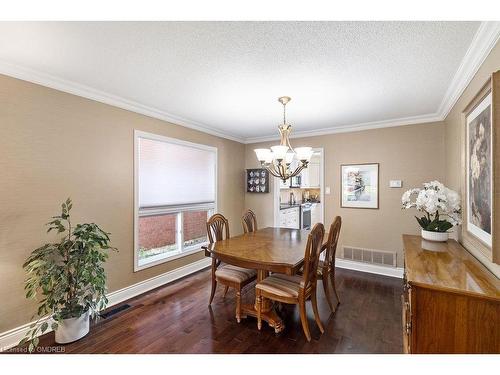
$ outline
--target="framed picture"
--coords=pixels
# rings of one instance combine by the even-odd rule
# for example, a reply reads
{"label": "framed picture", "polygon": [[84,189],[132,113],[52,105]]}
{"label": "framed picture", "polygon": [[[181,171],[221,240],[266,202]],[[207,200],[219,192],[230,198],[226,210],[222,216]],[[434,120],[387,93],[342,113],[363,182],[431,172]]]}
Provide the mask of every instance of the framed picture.
{"label": "framed picture", "polygon": [[247,192],[254,193],[269,193],[269,171],[265,169],[246,169],[246,180]]}
{"label": "framed picture", "polygon": [[369,164],[345,164],[341,165],[341,207],[350,208],[358,208],[379,209],[379,163],[371,163]]}
{"label": "framed picture", "polygon": [[498,213],[498,200],[500,186],[495,186],[495,176],[499,176],[499,164],[494,162],[500,158],[498,151],[500,146],[498,117],[500,106],[496,90],[500,90],[500,79],[498,71],[486,83],[465,109],[463,115],[464,130],[462,136],[462,151],[463,155],[462,162],[462,215],[463,219],[462,234],[462,242],[466,248],[478,250],[485,256],[496,263],[500,263],[500,252],[491,250],[498,247],[495,243],[495,225],[498,226],[499,220],[495,218]]}
{"label": "framed picture", "polygon": [[491,114],[492,110],[492,94],[491,90],[466,117],[466,186],[467,190],[466,199],[467,214],[466,218],[466,226],[468,231],[488,246],[491,247],[492,243],[492,194],[493,189],[492,178],[492,118]]}

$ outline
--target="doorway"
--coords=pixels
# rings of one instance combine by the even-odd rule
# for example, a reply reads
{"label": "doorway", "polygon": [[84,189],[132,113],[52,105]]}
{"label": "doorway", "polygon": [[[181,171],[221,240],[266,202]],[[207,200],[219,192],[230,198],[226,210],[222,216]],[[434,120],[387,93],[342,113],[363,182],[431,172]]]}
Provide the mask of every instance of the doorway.
{"label": "doorway", "polygon": [[288,179],[285,184],[280,180],[276,178],[273,191],[274,197],[274,226],[297,229],[310,229],[318,222],[324,223],[324,148],[313,148],[314,153],[308,166],[299,174],[300,178]]}

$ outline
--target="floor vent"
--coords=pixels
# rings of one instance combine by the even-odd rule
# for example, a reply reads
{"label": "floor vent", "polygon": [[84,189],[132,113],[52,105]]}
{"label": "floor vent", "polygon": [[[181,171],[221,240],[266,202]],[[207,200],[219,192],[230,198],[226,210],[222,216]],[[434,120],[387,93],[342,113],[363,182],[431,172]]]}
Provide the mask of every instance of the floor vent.
{"label": "floor vent", "polygon": [[131,307],[132,306],[128,304],[124,304],[107,312],[103,313],[100,314],[100,317],[105,319],[127,309]]}
{"label": "floor vent", "polygon": [[343,257],[344,259],[373,264],[392,267],[396,267],[397,263],[397,254],[393,252],[370,249],[348,246],[343,246]]}

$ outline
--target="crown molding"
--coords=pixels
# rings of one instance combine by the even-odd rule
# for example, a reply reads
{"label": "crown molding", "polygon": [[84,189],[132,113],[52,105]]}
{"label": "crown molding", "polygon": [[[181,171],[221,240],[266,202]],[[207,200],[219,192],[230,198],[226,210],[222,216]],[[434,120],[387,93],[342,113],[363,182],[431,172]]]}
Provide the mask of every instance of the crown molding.
{"label": "crown molding", "polygon": [[[439,106],[438,111],[434,113],[402,118],[325,128],[308,131],[300,131],[292,134],[291,138],[309,137],[382,128],[443,121],[449,113],[484,61],[500,38],[500,22],[494,21],[486,21],[481,23]],[[103,103],[165,121],[219,137],[246,144],[278,140],[279,136],[263,136],[246,138],[224,132],[202,123],[177,116],[158,109],[83,85],[31,69],[0,61],[0,73],[20,79]]]}
{"label": "crown molding", "polygon": [[[294,132],[290,136],[290,138],[301,138],[318,136],[341,133],[352,132],[401,126],[419,124],[442,121],[442,118],[437,114],[428,114],[423,115],[401,118],[371,122],[325,128],[315,130]],[[249,144],[269,141],[280,140],[279,136],[273,136],[267,136],[246,138],[244,143]]]}
{"label": "crown molding", "polygon": [[144,115],[195,130],[241,143],[244,143],[244,138],[222,132],[202,123],[171,114],[153,107],[149,106],[92,88],[75,82],[63,79],[32,69],[0,61],[0,73],[12,77],[44,86],[78,96]]}
{"label": "crown molding", "polygon": [[458,100],[477,72],[500,38],[500,22],[496,21],[487,21],[481,23],[468,49],[447,90],[439,107],[438,112],[442,118],[444,120]]}

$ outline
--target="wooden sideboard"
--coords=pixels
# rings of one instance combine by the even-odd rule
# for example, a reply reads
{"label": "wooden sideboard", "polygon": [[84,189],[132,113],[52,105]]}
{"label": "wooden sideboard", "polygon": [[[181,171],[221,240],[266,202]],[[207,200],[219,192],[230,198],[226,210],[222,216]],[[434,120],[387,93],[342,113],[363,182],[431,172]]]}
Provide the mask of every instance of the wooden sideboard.
{"label": "wooden sideboard", "polygon": [[404,278],[404,291],[402,296],[403,320],[403,344],[405,353],[500,353],[500,280],[487,269],[455,240],[440,243],[425,241],[420,236],[403,235],[405,267]]}

